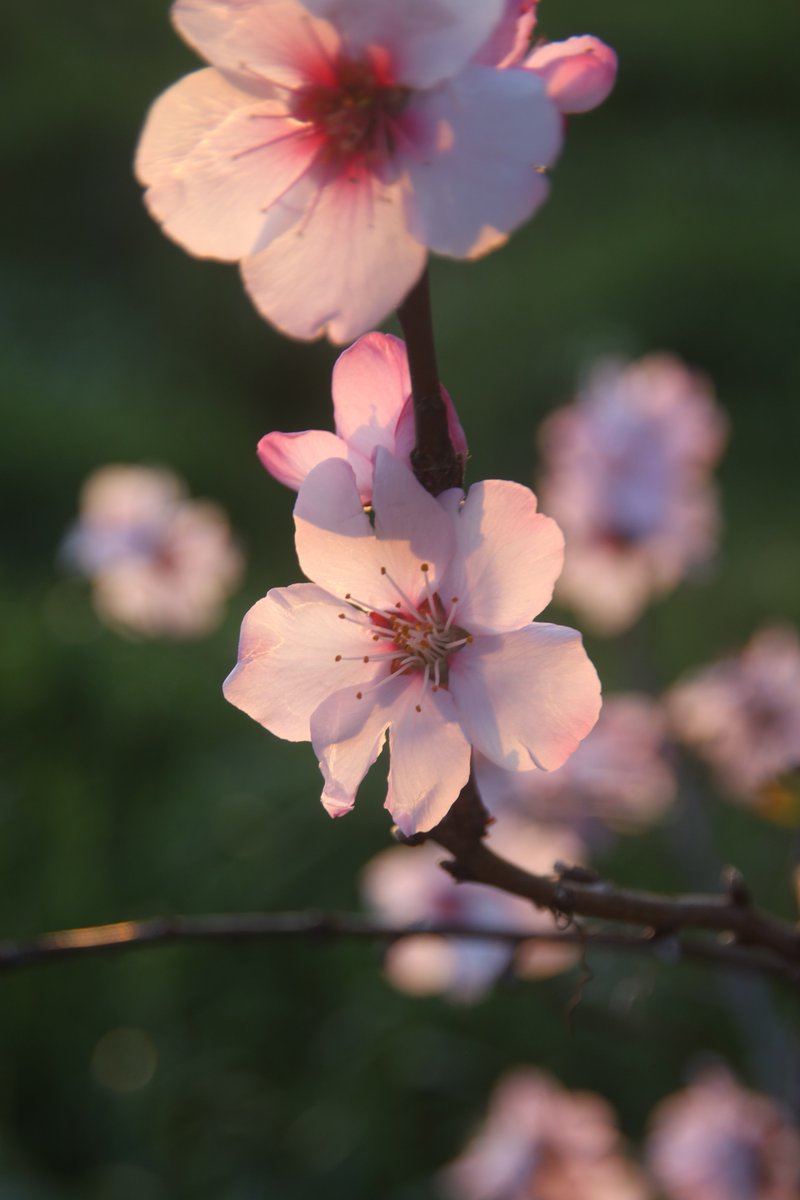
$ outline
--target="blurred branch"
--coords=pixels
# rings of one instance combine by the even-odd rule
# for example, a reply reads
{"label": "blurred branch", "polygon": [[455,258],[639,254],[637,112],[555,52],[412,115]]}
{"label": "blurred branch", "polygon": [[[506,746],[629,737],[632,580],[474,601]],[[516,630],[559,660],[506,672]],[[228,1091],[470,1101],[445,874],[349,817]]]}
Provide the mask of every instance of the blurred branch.
{"label": "blurred branch", "polygon": [[442,396],[434,341],[428,273],[427,268],[397,310],[406,344],[411,379],[416,435],[416,443],[411,455],[411,461],[416,477],[428,491],[435,495],[449,488],[462,486],[463,480],[463,462],[454,449],[449,433],[446,408]]}
{"label": "blurred branch", "polygon": [[461,937],[483,941],[502,941],[515,946],[532,942],[580,946],[585,953],[594,948],[624,952],[643,953],[666,962],[689,959],[724,968],[764,972],[794,983],[800,982],[800,964],[794,966],[765,954],[761,947],[684,938],[674,931],[664,934],[649,930],[633,933],[576,928],[528,933],[499,928],[465,928],[463,924],[443,922],[423,927],[385,924],[357,914],[307,912],[247,913],[160,917],[70,929],[45,934],[26,941],[0,943],[0,971],[8,971],[53,961],[119,953],[152,946],[198,942],[230,943],[305,938],[322,942],[344,939],[392,942],[404,937],[418,935]]}
{"label": "blurred branch", "polygon": [[692,942],[693,951],[702,944],[704,953],[713,948],[716,960],[720,950],[746,952],[753,966],[768,969],[800,987],[800,929],[757,908],[739,871],[728,867],[723,873],[724,891],[718,895],[709,894],[668,896],[619,887],[588,870],[557,864],[556,877],[531,874],[498,856],[483,842],[490,820],[473,783],[469,782],[443,821],[431,831],[403,841],[414,844],[433,839],[452,855],[452,861],[442,864],[457,881],[482,883],[532,901],[536,906],[571,920],[580,916],[638,926],[646,937],[678,939],[679,950],[685,952],[688,944],[677,936],[688,928],[721,934],[717,942]]}

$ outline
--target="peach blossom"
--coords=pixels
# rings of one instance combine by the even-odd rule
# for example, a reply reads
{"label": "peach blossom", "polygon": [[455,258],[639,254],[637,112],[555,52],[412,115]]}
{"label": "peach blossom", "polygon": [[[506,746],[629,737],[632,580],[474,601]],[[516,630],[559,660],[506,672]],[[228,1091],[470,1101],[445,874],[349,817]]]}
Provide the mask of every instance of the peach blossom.
{"label": "peach blossom", "polygon": [[[442,992],[460,1002],[476,1002],[513,962],[515,973],[525,978],[543,978],[571,967],[580,955],[576,947],[530,942],[516,948],[501,941],[437,937],[423,932],[438,923],[460,924],[466,929],[496,929],[522,933],[556,930],[552,913],[538,910],[522,899],[488,887],[469,883],[456,883],[442,868],[443,851],[429,842],[420,847],[395,847],[376,856],[363,871],[361,890],[367,904],[386,923],[418,926],[421,934],[397,940],[386,951],[384,966],[389,981],[398,989],[418,996]],[[523,869],[551,875],[556,860],[575,863],[584,859],[584,850],[574,833],[520,822],[505,816],[490,828],[488,839],[490,847]]]}
{"label": "peach blossom", "polygon": [[[366,505],[371,502],[374,458],[379,445],[408,463],[415,441],[415,431],[410,379],[405,344],[397,337],[373,332],[363,336],[339,356],[334,367],[332,385],[335,433],[315,430],[292,433],[270,432],[258,443],[258,454],[263,465],[280,482],[296,490],[311,469],[327,458],[339,458],[348,462],[353,469],[362,500]],[[451,439],[457,454],[463,459],[467,454],[467,443],[452,402],[446,391],[442,389]]]}
{"label": "peach blossom", "polygon": [[632,693],[606,696],[597,725],[563,766],[553,772],[531,771],[507,772],[480,756],[475,757],[476,778],[482,799],[493,814],[509,812],[539,820],[568,822],[590,837],[597,824],[620,831],[634,831],[660,818],[675,796],[676,784],[674,773],[666,757],[666,717],[661,705],[647,696]]}
{"label": "peach blossom", "polygon": [[574,404],[557,410],[544,423],[540,434],[545,468],[539,484],[544,505],[560,523],[567,541],[567,555],[556,598],[575,608],[599,633],[617,633],[633,623],[652,599],[673,589],[688,573],[709,562],[715,548],[719,520],[717,496],[709,475],[724,446],[727,425],[707,381],[670,355],[656,354],[626,365],[609,362],[596,366]]}
{"label": "peach blossom", "polygon": [[93,473],[82,488],[79,519],[65,541],[64,558],[92,580],[94,605],[100,617],[111,626],[149,637],[198,637],[212,630],[221,620],[224,601],[237,584],[242,570],[242,555],[234,543],[227,518],[217,504],[189,499],[182,481],[168,470],[128,465],[108,465]]}
{"label": "peach blossom", "polygon": [[211,65],[175,83],[151,106],[135,162],[150,212],[171,238],[195,255],[240,263],[244,284],[258,310],[286,334],[311,339],[325,332],[336,342],[347,342],[385,317],[402,300],[424,270],[428,250],[454,258],[476,258],[501,245],[545,200],[549,186],[543,170],[555,163],[563,139],[559,109],[534,61],[531,69],[506,69],[486,59],[496,33],[511,59],[525,39],[510,20],[510,6],[502,0],[466,4],[456,0],[194,0],[175,0],[171,13],[179,34]]}
{"label": "peach blossom", "polygon": [[487,1118],[463,1154],[450,1165],[442,1175],[443,1193],[452,1200],[573,1200],[646,1200],[652,1193],[639,1169],[625,1157],[625,1148],[610,1107],[600,1096],[586,1092],[568,1092],[547,1074],[532,1068],[520,1068],[503,1076],[493,1093]]}
{"label": "peach blossom", "polygon": [[674,732],[711,765],[722,788],[734,797],[749,803],[758,799],[760,790],[779,776],[800,767],[800,640],[794,628],[778,626],[760,630],[739,654],[702,669],[675,685],[667,697]]}
{"label": "peach blossom", "polygon": [[406,835],[430,829],[445,815],[469,777],[471,745],[504,767],[555,769],[570,755],[595,722],[600,704],[598,679],[576,631],[531,621],[549,601],[562,560],[563,542],[555,523],[537,512],[534,494],[517,484],[493,480],[474,485],[466,496],[455,488],[434,499],[399,460],[378,447],[373,494],[374,527],[365,511],[352,467],[340,459],[330,459],[313,468],[301,486],[294,512],[299,563],[311,583],[273,590],[244,617],[237,666],[225,682],[225,697],[278,736],[294,741],[311,740],[324,777],[323,804],[333,817],[351,810],[359,784],[380,753],[388,732],[391,755],[386,807]]}
{"label": "peach blossom", "polygon": [[740,1086],[724,1067],[706,1069],[690,1086],[664,1100],[652,1113],[647,1148],[650,1168],[666,1200],[796,1200],[800,1192],[800,1133],[769,1098]]}

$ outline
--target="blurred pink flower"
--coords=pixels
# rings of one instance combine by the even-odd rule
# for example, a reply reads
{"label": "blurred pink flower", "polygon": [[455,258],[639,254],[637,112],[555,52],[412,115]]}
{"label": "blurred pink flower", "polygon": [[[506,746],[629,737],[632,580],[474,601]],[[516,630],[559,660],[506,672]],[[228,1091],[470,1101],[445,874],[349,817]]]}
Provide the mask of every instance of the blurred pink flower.
{"label": "blurred pink flower", "polygon": [[616,633],[632,624],[653,597],[668,592],[692,569],[708,561],[715,548],[718,523],[717,495],[708,475],[723,450],[727,424],[708,382],[670,355],[660,353],[627,365],[606,363],[596,368],[575,403],[554,412],[544,423],[540,434],[545,466],[539,489],[544,504],[564,529],[567,546],[565,566],[556,597],[575,608],[599,633]]}
{"label": "blurred pink flower", "polygon": [[475,484],[466,497],[456,488],[434,499],[399,460],[378,448],[374,481],[374,527],[366,514],[352,468],[340,459],[329,459],[313,469],[300,488],[295,510],[296,544],[301,567],[312,583],[273,590],[250,610],[243,623],[238,664],[225,683],[226,698],[280,737],[313,742],[324,777],[323,805],[333,817],[351,810],[360,782],[381,751],[388,729],[391,754],[387,807],[404,834],[431,829],[443,817],[470,776],[470,745],[508,768],[559,767],[594,724],[600,706],[599,683],[575,630],[530,621],[549,601],[562,558],[563,542],[555,523],[537,512],[534,494],[520,485],[496,480]]}
{"label": "blurred pink flower", "polygon": [[[385,953],[384,968],[391,983],[400,990],[419,996],[443,992],[459,1002],[475,1002],[514,961],[515,974],[528,978],[542,978],[570,968],[580,956],[577,947],[530,942],[516,948],[500,941],[440,937],[424,933],[425,929],[445,922],[476,929],[497,929],[518,932],[556,931],[552,913],[539,910],[523,899],[482,885],[455,882],[440,866],[444,852],[429,842],[417,848],[395,847],[374,857],[363,872],[361,890],[367,905],[386,923],[419,926],[421,934],[396,940]],[[523,869],[551,875],[556,861],[576,863],[585,857],[580,841],[567,830],[550,829],[504,817],[490,828],[489,846]]]}
{"label": "blurred pink flower", "polygon": [[743,801],[759,800],[759,790],[779,776],[800,767],[800,641],[795,630],[788,627],[771,627],[758,632],[738,656],[730,657],[697,672],[673,687],[667,697],[671,722],[677,736],[695,749],[713,768],[723,789]]}
{"label": "blurred pink flower", "polygon": [[544,1072],[522,1067],[502,1078],[493,1094],[485,1123],[461,1156],[442,1175],[443,1192],[453,1200],[644,1200],[652,1194],[639,1169],[624,1157],[624,1146],[609,1105],[599,1096],[586,1092],[568,1092]]}
{"label": "blurred pink flower", "polygon": [[707,1069],[686,1089],[666,1099],[653,1111],[647,1148],[650,1168],[666,1200],[796,1200],[800,1194],[800,1133],[789,1125],[787,1117],[766,1097],[741,1087],[723,1067]]}
{"label": "blurred pink flower", "polygon": [[675,775],[665,756],[666,717],[660,704],[646,696],[635,694],[606,695],[598,723],[563,766],[549,773],[535,769],[508,773],[477,754],[475,758],[476,779],[482,799],[493,814],[509,812],[542,820],[572,823],[591,838],[592,825],[598,821],[619,831],[631,831],[657,820],[674,798],[676,787]]}
{"label": "blurred pink flower", "polygon": [[258,310],[285,333],[305,339],[327,332],[333,341],[347,342],[382,319],[403,299],[423,271],[428,250],[455,258],[475,258],[500,246],[545,200],[549,185],[542,171],[555,161],[563,141],[558,99],[568,94],[573,109],[598,103],[597,63],[609,55],[585,48],[587,87],[580,82],[581,70],[531,60],[529,69],[503,69],[497,63],[512,63],[526,36],[516,25],[513,5],[496,0],[465,4],[459,0],[211,0],[175,0],[171,13],[178,32],[212,66],[189,75],[167,90],[150,109],[135,163],[150,212],[170,237],[197,256],[240,262],[244,284]]}
{"label": "blurred pink flower", "polygon": [[[371,502],[374,458],[379,445],[408,463],[415,443],[415,431],[410,379],[405,344],[396,337],[374,332],[362,336],[338,358],[333,370],[332,391],[336,433],[316,430],[293,433],[268,432],[259,442],[258,453],[262,464],[280,482],[296,490],[312,468],[329,457],[346,460],[353,469],[362,500],[366,504]],[[467,443],[452,402],[442,388],[451,439],[456,453],[464,459],[467,454]]]}
{"label": "blurred pink flower", "polygon": [[94,604],[100,616],[107,624],[149,637],[198,637],[210,631],[221,621],[223,604],[240,579],[243,563],[224,512],[213,503],[188,499],[183,483],[168,470],[126,465],[109,465],[94,472],[82,487],[79,519],[64,541],[64,558],[92,580]]}

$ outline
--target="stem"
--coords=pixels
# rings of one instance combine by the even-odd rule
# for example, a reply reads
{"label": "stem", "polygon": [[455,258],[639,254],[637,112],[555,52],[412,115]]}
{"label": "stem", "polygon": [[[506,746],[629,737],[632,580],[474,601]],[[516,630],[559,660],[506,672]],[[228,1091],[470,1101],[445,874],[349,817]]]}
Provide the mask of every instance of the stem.
{"label": "stem", "polygon": [[434,496],[449,488],[463,486],[463,461],[454,449],[448,429],[447,412],[443,398],[436,357],[431,310],[428,272],[427,268],[397,310],[406,344],[411,380],[416,436],[416,443],[411,455],[411,464],[417,479]]}

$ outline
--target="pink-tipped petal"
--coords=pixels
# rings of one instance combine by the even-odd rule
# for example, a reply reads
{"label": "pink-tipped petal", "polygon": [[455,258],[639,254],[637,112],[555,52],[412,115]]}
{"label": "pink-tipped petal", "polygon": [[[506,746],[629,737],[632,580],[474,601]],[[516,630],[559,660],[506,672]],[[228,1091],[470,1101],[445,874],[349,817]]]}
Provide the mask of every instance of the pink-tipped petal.
{"label": "pink-tipped petal", "polygon": [[475,57],[474,61],[488,65],[506,68],[517,63],[523,58],[529,47],[532,34],[536,24],[538,0],[505,0],[505,13],[489,39]]}
{"label": "pink-tipped petal", "polygon": [[409,105],[427,131],[420,144],[404,156],[414,189],[407,194],[408,226],[414,236],[437,253],[457,258],[474,258],[503,243],[511,231],[533,214],[548,194],[547,180],[538,168],[552,165],[562,144],[562,121],[536,73],[519,70],[500,71],[477,65],[466,68],[456,79]]}
{"label": "pink-tipped petal", "polygon": [[547,43],[536,48],[525,61],[525,67],[535,72],[544,80],[548,94],[562,113],[581,113],[595,108],[605,100],[614,86],[617,70],[617,56],[611,48],[596,37],[587,35],[568,38],[564,41]]}
{"label": "pink-tipped petal", "polygon": [[[139,175],[144,179],[151,159],[161,177],[146,193],[147,206],[169,236],[195,255],[235,261],[251,251],[265,225],[265,212],[305,174],[319,150],[318,140],[286,115],[284,102],[257,99],[242,91],[235,111],[224,112],[218,74],[210,70],[189,77],[190,87],[183,80],[167,91],[154,106],[145,128],[138,163]],[[174,145],[170,126],[176,121],[200,137],[192,152],[173,155],[171,173],[166,176],[166,157]],[[198,84],[198,75],[210,97],[205,99]],[[206,129],[199,128],[205,116]]]}
{"label": "pink-tipped petal", "polygon": [[451,694],[440,688],[435,694],[427,687],[421,687],[418,681],[408,687],[394,708],[389,733],[391,758],[388,795],[386,805],[401,832],[407,836],[430,830],[445,816],[470,776],[470,746],[459,723]]}
{"label": "pink-tipped petal", "polygon": [[310,739],[309,718],[325,697],[352,684],[367,684],[388,669],[384,662],[362,662],[371,642],[364,630],[339,618],[342,606],[323,590],[308,583],[272,591],[246,614],[242,627],[237,665],[222,685],[226,699],[279,737],[293,741]]}
{"label": "pink-tipped petal", "polygon": [[180,34],[194,49],[216,67],[258,78],[283,87],[295,87],[312,77],[324,77],[330,57],[339,49],[338,35],[326,22],[314,19],[299,0],[204,0],[175,0],[172,11],[173,23]]}
{"label": "pink-tipped petal", "polygon": [[326,332],[333,342],[346,343],[384,319],[389,311],[397,306],[418,279],[426,262],[426,250],[407,230],[399,184],[385,186],[375,177],[365,172],[351,176],[344,174],[324,184],[318,184],[313,198],[308,194],[310,181],[303,180],[300,187],[273,206],[272,217],[260,244],[240,265],[246,289],[257,309],[283,332],[301,339],[313,339]]}
{"label": "pink-tipped petal", "polygon": [[331,816],[341,816],[352,809],[357,790],[368,769],[376,760],[384,744],[386,730],[392,717],[392,710],[408,683],[404,676],[389,679],[378,689],[347,688],[330,696],[320,704],[311,719],[311,739],[324,779],[322,803]]}
{"label": "pink-tipped petal", "polygon": [[479,638],[451,657],[449,683],[463,727],[474,747],[500,766],[518,771],[537,766],[549,771],[560,767],[595,724],[600,710],[600,686],[596,671],[587,656],[578,632],[560,626],[538,623],[508,634]]}
{"label": "pink-tipped petal", "polygon": [[[473,484],[455,518],[457,549],[445,586],[449,596],[459,596],[455,622],[473,633],[501,633],[520,628],[538,614],[551,600],[554,586],[563,564],[564,539],[556,523],[538,512],[536,498],[529,489],[513,482],[491,480]],[[444,506],[451,507],[451,495],[442,502]]]}
{"label": "pink-tipped petal", "polygon": [[394,433],[399,414],[411,391],[408,363],[405,345],[399,338],[372,331],[361,337],[339,356],[333,370],[332,389],[336,431],[349,444],[370,460],[379,445],[391,452],[395,452]]}
{"label": "pink-tipped petal", "polygon": [[288,487],[297,490],[311,470],[322,462],[332,458],[348,460],[348,449],[342,439],[327,431],[314,430],[294,433],[273,432],[262,437],[258,444],[257,451],[261,463],[276,480]]}
{"label": "pink-tipped petal", "polygon": [[329,19],[341,33],[348,51],[353,58],[376,46],[386,47],[389,52],[394,82],[418,88],[428,88],[460,71],[487,40],[502,14],[505,0],[482,0],[478,3],[465,3],[461,0],[371,0],[366,4],[361,0],[305,0],[306,7],[317,15]]}

